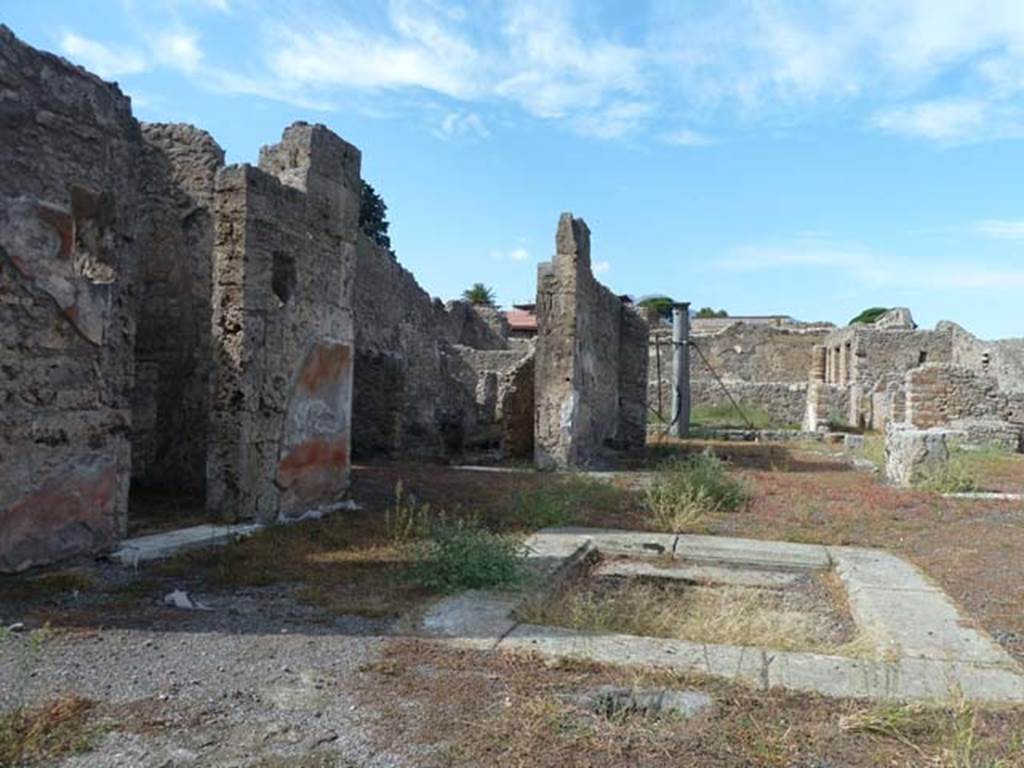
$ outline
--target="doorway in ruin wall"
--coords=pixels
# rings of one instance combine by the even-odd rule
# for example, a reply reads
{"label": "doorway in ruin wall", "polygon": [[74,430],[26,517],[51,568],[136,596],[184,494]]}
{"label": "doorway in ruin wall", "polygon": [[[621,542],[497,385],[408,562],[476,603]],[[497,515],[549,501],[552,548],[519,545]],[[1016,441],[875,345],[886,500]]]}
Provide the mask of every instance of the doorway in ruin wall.
{"label": "doorway in ruin wall", "polygon": [[128,515],[128,536],[134,536],[208,522],[205,501],[211,358],[211,292],[212,220],[207,208],[195,210],[183,220],[174,208],[158,207],[148,216],[140,267],[137,297],[131,439],[132,465]]}

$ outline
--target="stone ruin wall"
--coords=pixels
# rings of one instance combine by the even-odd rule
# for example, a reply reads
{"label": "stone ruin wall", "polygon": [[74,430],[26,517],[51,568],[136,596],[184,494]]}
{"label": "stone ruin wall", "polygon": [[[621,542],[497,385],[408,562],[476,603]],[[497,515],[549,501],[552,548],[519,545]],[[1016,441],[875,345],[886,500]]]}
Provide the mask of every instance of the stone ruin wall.
{"label": "stone ruin wall", "polygon": [[130,465],[131,394],[134,369],[136,278],[140,261],[146,202],[135,180],[144,160],[139,126],[131,115],[130,101],[118,89],[56,57],[27,47],[0,25],[0,228],[0,502],[0,571],[7,571],[111,544],[126,528]]}
{"label": "stone ruin wall", "polygon": [[991,440],[1017,447],[1024,416],[1024,341],[1013,339],[991,342],[980,340],[953,322],[940,322],[933,331],[914,328],[908,310],[898,310],[902,326],[851,326],[831,333],[816,351],[817,362],[811,368],[805,428],[819,428],[835,419],[835,397],[845,393],[847,409],[840,424],[886,431],[892,424],[923,429],[948,425],[966,432],[974,442]]}
{"label": "stone ruin wall", "polygon": [[144,225],[135,352],[135,379],[132,397],[132,482],[135,487],[173,488],[201,496],[205,492],[210,389],[210,360],[212,355],[210,286],[212,278],[214,224],[212,214],[216,175],[224,165],[224,152],[208,133],[184,124],[145,124],[141,124],[146,171],[138,176],[148,199],[160,202],[150,206]]}
{"label": "stone ruin wall", "polygon": [[[734,398],[742,404],[749,404],[764,410],[778,423],[788,425],[800,424],[804,419],[808,385],[807,374],[814,346],[821,343],[831,329],[821,324],[791,324],[776,326],[736,321],[710,333],[693,333],[691,339],[718,373]],[[660,395],[661,410],[666,421],[671,418],[672,362],[671,327],[659,326],[651,330],[648,383],[648,400],[653,413],[657,412]],[[727,395],[696,351],[690,350],[691,402],[694,407],[731,405]],[[658,361],[660,353],[660,376]]]}
{"label": "stone ruin wall", "polygon": [[207,501],[210,511],[231,519],[253,517],[264,522],[295,515],[337,499],[348,485],[353,354],[352,284],[361,189],[359,151],[323,127],[297,123],[286,130],[281,143],[261,150],[259,167],[231,166],[218,174],[214,204],[215,238],[212,299],[215,342]]}
{"label": "stone ruin wall", "polygon": [[0,184],[0,479],[0,571],[12,571],[107,547],[126,533],[130,484],[205,494],[211,515],[269,520],[335,501],[347,485],[352,358],[351,274],[361,186],[358,152],[322,127],[297,124],[286,131],[282,144],[264,150],[260,167],[223,167],[223,152],[205,132],[184,125],[139,125],[118,88],[50,54],[33,50],[0,26],[0,86],[3,90]]}
{"label": "stone ruin wall", "polygon": [[535,463],[542,469],[588,465],[598,461],[607,449],[641,447],[646,439],[646,396],[648,332],[646,322],[592,276],[590,257],[590,232],[585,222],[568,213],[561,215],[556,236],[556,253],[552,261],[539,265],[536,308],[538,329],[535,359]]}
{"label": "stone ruin wall", "polygon": [[[522,456],[522,447],[505,446],[505,430],[520,431],[527,428],[511,422],[527,418],[513,398],[527,396],[522,386],[512,387],[517,370],[532,353],[532,345],[509,342],[506,320],[497,310],[454,300],[446,305],[428,295],[390,253],[362,236],[358,237],[354,295],[356,356],[353,415],[353,452],[358,458],[386,455],[430,458],[452,456],[481,445],[498,445]],[[532,435],[532,413],[528,414],[528,429]],[[503,406],[509,396],[514,401]]]}

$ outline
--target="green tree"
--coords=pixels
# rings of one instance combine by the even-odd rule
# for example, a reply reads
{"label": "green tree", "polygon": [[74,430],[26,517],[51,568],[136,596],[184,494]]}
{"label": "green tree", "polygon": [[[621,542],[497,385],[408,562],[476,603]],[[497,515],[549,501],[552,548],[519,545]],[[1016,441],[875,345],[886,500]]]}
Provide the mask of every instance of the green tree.
{"label": "green tree", "polygon": [[857,324],[873,324],[884,314],[889,311],[889,308],[881,307],[871,307],[863,311],[849,322],[850,325]]}
{"label": "green tree", "polygon": [[696,312],[695,317],[700,318],[723,318],[728,317],[727,311],[723,309],[719,310],[716,310],[710,307],[704,307]]}
{"label": "green tree", "polygon": [[462,298],[472,304],[494,306],[495,304],[495,295],[493,289],[480,282],[476,282],[462,293]]}
{"label": "green tree", "polygon": [[385,249],[394,257],[395,253],[391,246],[390,238],[388,233],[389,225],[387,218],[387,206],[383,199],[368,182],[363,181],[359,221],[360,230],[376,245]]}
{"label": "green tree", "polygon": [[638,306],[645,308],[651,308],[661,317],[667,319],[671,319],[674,300],[667,296],[657,295],[647,297],[642,299],[638,302]]}

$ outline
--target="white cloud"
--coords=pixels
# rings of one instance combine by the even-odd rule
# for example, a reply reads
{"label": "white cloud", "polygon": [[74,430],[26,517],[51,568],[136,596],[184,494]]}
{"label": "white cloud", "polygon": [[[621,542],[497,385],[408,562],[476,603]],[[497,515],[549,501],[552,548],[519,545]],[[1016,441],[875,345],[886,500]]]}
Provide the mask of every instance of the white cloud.
{"label": "white cloud", "polygon": [[636,132],[651,118],[655,111],[654,105],[643,102],[623,102],[612,104],[595,112],[580,115],[569,122],[572,129],[583,135],[603,139],[617,139]]}
{"label": "white cloud", "polygon": [[105,79],[123,75],[139,73],[148,70],[148,63],[143,53],[135,49],[124,47],[114,48],[81,36],[67,30],[61,35],[60,46],[62,53],[72,59],[74,63],[82,65]]}
{"label": "white cloud", "polygon": [[609,261],[605,260],[593,262],[592,270],[595,275],[600,275],[608,273],[611,269],[611,265]]}
{"label": "white cloud", "polygon": [[198,43],[198,35],[190,30],[171,33],[163,33],[154,38],[152,46],[155,55],[160,62],[166,66],[182,70],[187,73],[193,73],[197,71],[202,63],[204,55]]}
{"label": "white cloud", "polygon": [[976,228],[978,232],[987,237],[995,239],[1010,240],[1020,240],[1024,239],[1024,220],[996,220],[984,220],[977,222]]}
{"label": "white cloud", "polygon": [[526,262],[530,260],[531,256],[528,250],[523,247],[517,247],[507,251],[495,249],[490,252],[491,258],[497,261],[501,261],[510,260],[516,262]]}
{"label": "white cloud", "polygon": [[469,98],[479,91],[477,79],[483,65],[477,50],[466,38],[445,25],[450,18],[427,6],[408,2],[392,2],[388,17],[390,29],[386,32],[375,32],[357,27],[342,16],[288,16],[273,23],[273,39],[269,62],[272,74],[284,80],[315,87],[348,87],[370,89],[422,88],[455,98]]}
{"label": "white cloud", "polygon": [[962,266],[971,261],[966,258],[941,262],[928,261],[927,268],[917,261],[887,257],[859,248],[848,247],[823,240],[798,240],[787,246],[745,246],[734,249],[731,254],[715,263],[718,269],[749,272],[790,270],[826,272],[834,276],[837,281],[852,281],[879,286],[890,286],[916,289],[953,290],[1017,290],[1024,286],[1024,269],[974,262],[968,267]]}
{"label": "white cloud", "polygon": [[490,132],[483,122],[479,115],[473,112],[466,113],[462,112],[450,112],[443,117],[438,128],[433,131],[434,135],[445,140],[467,137],[471,137],[483,139],[490,136]]}
{"label": "white cloud", "polygon": [[874,115],[871,122],[877,127],[887,132],[936,140],[961,140],[975,134],[986,123],[988,107],[984,102],[973,100],[950,100],[931,101],[887,110]]}
{"label": "white cloud", "polygon": [[503,30],[508,58],[513,70],[496,85],[496,92],[518,102],[530,113],[545,118],[561,118],[582,110],[592,110],[643,92],[646,86],[643,64],[644,51],[605,39],[594,30],[585,36],[569,2],[517,2],[510,5]]}
{"label": "white cloud", "polygon": [[692,147],[709,145],[713,143],[711,139],[703,134],[693,130],[685,128],[682,128],[663,135],[662,140],[666,143],[678,146],[688,146]]}
{"label": "white cloud", "polygon": [[244,33],[252,39],[245,60],[209,62],[219,51],[201,49],[199,34],[182,26],[205,7],[230,13],[243,6],[230,0],[193,0],[168,4],[126,3],[151,51],[117,48],[67,33],[62,43],[63,52],[107,77],[141,71],[153,63],[183,71],[202,86],[222,91],[258,95],[298,104],[330,105],[355,89],[374,93],[400,113],[437,110],[437,96],[446,100],[440,135],[482,135],[509,104],[541,120],[557,121],[579,134],[608,141],[647,133],[668,144],[697,147],[712,141],[686,124],[706,125],[720,118],[793,124],[838,108],[855,110],[852,122],[888,133],[944,143],[1024,137],[1024,19],[1019,0],[825,0],[815,3],[785,3],[778,0],[727,0],[699,5],[656,0],[627,24],[608,24],[602,7],[582,0],[490,0],[486,3],[446,3],[435,0],[391,0],[353,10],[350,4],[319,2],[299,6],[246,4]]}
{"label": "white cloud", "polygon": [[961,143],[1002,138],[1024,138],[1024,113],[1014,105],[1006,105],[981,100],[959,99],[939,99],[886,110],[874,115],[871,121],[874,126],[886,132],[917,138],[923,138],[945,143]]}

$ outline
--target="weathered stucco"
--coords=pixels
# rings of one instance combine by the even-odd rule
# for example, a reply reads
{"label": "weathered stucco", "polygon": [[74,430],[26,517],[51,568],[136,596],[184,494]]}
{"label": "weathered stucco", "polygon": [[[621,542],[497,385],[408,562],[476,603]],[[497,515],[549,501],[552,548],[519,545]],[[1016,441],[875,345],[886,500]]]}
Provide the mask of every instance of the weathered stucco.
{"label": "weathered stucco", "polygon": [[260,167],[232,166],[218,173],[215,195],[215,237],[213,279],[214,394],[212,403],[207,501],[209,509],[230,519],[254,517],[263,521],[295,515],[336,500],[348,485],[353,349],[351,298],[361,184],[359,151],[323,127],[298,122],[286,130],[281,143],[261,150]]}
{"label": "weathered stucco", "polygon": [[0,25],[0,85],[3,107],[0,114],[0,327],[0,571],[15,570],[109,544],[125,529],[130,465],[131,390],[133,379],[134,313],[144,199],[134,180],[142,161],[142,139],[127,98],[116,88],[52,55],[33,50]]}

